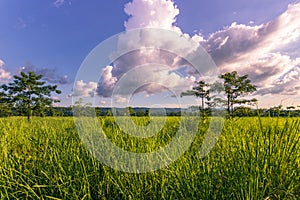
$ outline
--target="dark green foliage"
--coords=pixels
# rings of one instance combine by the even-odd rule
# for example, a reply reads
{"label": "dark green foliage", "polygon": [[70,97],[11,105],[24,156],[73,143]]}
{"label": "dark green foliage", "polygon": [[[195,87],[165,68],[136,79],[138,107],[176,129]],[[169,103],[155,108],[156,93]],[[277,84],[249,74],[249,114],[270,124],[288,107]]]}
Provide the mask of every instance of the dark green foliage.
{"label": "dark green foliage", "polygon": [[256,91],[256,86],[252,85],[250,79],[248,79],[248,75],[239,76],[237,72],[233,71],[234,72],[230,72],[223,74],[222,74],[218,77],[223,80],[223,90],[226,96],[226,104],[227,110],[230,115],[232,115],[234,110],[234,105],[237,104],[241,105],[242,104],[252,103],[258,101],[255,99],[248,100],[246,99],[241,99],[241,97],[243,97],[252,93]]}
{"label": "dark green foliage", "polygon": [[[250,79],[248,79],[248,75],[241,76],[237,75],[239,74],[235,71],[219,75],[221,76],[218,77],[224,81],[222,83],[218,82],[212,83],[214,84],[209,84],[203,81],[195,82],[196,85],[193,88],[193,90],[189,90],[185,92],[181,93],[181,96],[194,96],[202,100],[201,110],[205,109],[204,103],[206,103],[208,108],[208,112],[211,108],[213,108],[226,105],[227,109],[229,115],[233,115],[234,109],[234,105],[238,104],[239,105],[255,103],[258,101],[255,99],[247,100],[249,99],[241,99],[246,95],[250,94],[256,91],[256,86],[252,85]],[[224,99],[218,95],[211,95],[215,93],[219,94],[224,93],[226,98]]]}
{"label": "dark green foliage", "polygon": [[136,114],[133,108],[131,107],[126,108],[128,109],[128,112],[129,116],[135,116]]}
{"label": "dark green foliage", "polygon": [[11,103],[9,101],[8,97],[4,92],[0,92],[0,117],[6,117],[11,115],[12,113],[11,107]]}
{"label": "dark green foliage", "polygon": [[52,102],[60,102],[57,100],[53,100],[51,97],[51,93],[54,92],[60,95],[61,91],[58,90],[56,85],[44,85],[47,83],[41,80],[43,76],[41,75],[37,75],[33,72],[24,73],[26,72],[21,72],[20,76],[15,75],[13,81],[7,84],[2,85],[3,95],[7,96],[5,98],[1,98],[4,103],[11,105],[15,108],[19,114],[26,114],[29,122],[30,118],[33,113],[43,116],[47,110],[52,107]]}
{"label": "dark green foliage", "polygon": [[181,96],[194,96],[198,98],[201,98],[202,102],[201,108],[202,110],[206,107],[204,105],[205,99],[208,103],[209,102],[211,98],[210,97],[210,93],[209,86],[211,86],[207,83],[203,81],[199,81],[198,83],[196,80],[195,85],[192,90],[189,90],[185,92],[181,93]]}

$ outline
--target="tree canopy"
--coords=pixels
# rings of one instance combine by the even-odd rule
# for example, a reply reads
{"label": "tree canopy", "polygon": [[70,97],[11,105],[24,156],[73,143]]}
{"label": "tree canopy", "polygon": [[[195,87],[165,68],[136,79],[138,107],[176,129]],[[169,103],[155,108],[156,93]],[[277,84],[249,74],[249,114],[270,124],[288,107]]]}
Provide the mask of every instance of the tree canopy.
{"label": "tree canopy", "polygon": [[233,71],[234,72],[228,72],[219,76],[220,79],[223,79],[223,87],[225,94],[226,98],[227,110],[230,115],[233,113],[235,104],[244,104],[254,102],[258,101],[255,99],[249,99],[251,100],[246,99],[242,99],[244,96],[252,93],[256,90],[256,86],[253,85],[248,77],[248,75],[239,76],[237,72]]}
{"label": "tree canopy", "polygon": [[210,95],[209,84],[203,81],[196,81],[194,87],[190,90],[181,93],[181,96],[196,96],[197,98],[201,98],[202,104],[201,106],[203,110],[205,108],[204,104],[205,100],[209,101],[210,99]]}
{"label": "tree canopy", "polygon": [[[202,80],[194,82],[196,83],[192,90],[188,90],[181,93],[181,96],[194,96],[198,98],[201,98],[202,102],[201,108],[204,109],[204,103],[208,104],[208,108],[216,107],[218,105],[226,106],[229,115],[232,115],[234,110],[234,105],[238,104],[241,105],[249,103],[253,103],[257,101],[256,99],[244,99],[243,97],[256,91],[256,86],[252,84],[250,78],[249,80],[248,75],[239,76],[237,72],[233,71],[219,75],[219,77],[223,82],[216,82],[212,84],[209,84]],[[212,95],[216,93],[221,95]]]}
{"label": "tree canopy", "polygon": [[5,96],[5,98],[1,98],[4,103],[10,104],[20,112],[22,113],[26,113],[29,122],[32,112],[42,113],[48,108],[52,107],[52,102],[59,102],[59,100],[55,100],[51,98],[51,93],[56,93],[60,95],[61,91],[57,89],[57,85],[46,85],[45,86],[46,82],[42,81],[43,75],[38,75],[31,71],[27,73],[21,72],[20,76],[14,75],[12,82],[8,83],[1,86],[2,90],[2,96]]}

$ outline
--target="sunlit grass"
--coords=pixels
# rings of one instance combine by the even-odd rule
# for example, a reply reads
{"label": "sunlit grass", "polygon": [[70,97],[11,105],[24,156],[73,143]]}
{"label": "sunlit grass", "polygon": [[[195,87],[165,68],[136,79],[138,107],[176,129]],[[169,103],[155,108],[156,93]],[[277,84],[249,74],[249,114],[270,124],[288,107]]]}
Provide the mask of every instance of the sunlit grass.
{"label": "sunlit grass", "polygon": [[[26,118],[0,118],[0,199],[141,199],[280,199],[300,199],[300,120],[295,118],[239,118],[226,121],[222,134],[212,152],[205,158],[199,157],[199,152],[204,136],[209,124],[209,120],[200,121],[200,126],[194,142],[188,151],[176,161],[170,165],[158,171],[139,174],[135,174],[120,172],[103,165],[86,150],[78,135],[72,118],[33,118],[31,123],[27,123]],[[114,143],[124,149],[137,152],[154,151],[170,142],[177,131],[179,118],[175,117],[167,118],[166,123],[160,132],[148,139],[132,137],[120,130],[111,117],[104,117],[99,120],[108,137]],[[135,118],[135,123],[144,126],[147,122],[148,118]]]}

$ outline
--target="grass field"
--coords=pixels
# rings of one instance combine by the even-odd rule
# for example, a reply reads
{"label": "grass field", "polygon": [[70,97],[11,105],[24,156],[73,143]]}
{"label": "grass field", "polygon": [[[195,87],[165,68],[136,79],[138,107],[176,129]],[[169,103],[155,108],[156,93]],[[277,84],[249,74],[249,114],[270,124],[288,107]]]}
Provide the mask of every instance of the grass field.
{"label": "grass field", "polygon": [[[33,118],[31,123],[27,123],[25,118],[14,117],[0,119],[0,199],[255,199],[300,199],[300,119],[294,118],[237,118],[226,121],[222,134],[212,152],[204,158],[199,157],[199,152],[204,136],[209,124],[209,120],[201,121],[195,140],[187,152],[169,166],[157,171],[137,174],[121,172],[105,166],[90,154],[81,142],[78,135],[72,118]],[[117,128],[112,117],[103,117],[101,120],[103,129],[112,142],[124,149],[137,152],[154,151],[160,146],[166,145],[172,138],[177,131],[179,118],[173,117],[167,118],[165,126],[158,134],[148,139],[130,137]],[[143,124],[147,122],[148,118],[135,118],[136,123]]]}

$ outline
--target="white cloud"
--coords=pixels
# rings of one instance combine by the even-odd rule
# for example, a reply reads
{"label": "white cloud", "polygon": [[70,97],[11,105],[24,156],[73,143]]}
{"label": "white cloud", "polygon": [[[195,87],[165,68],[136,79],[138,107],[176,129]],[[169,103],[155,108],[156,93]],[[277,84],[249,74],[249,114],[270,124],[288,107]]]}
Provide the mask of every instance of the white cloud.
{"label": "white cloud", "polygon": [[[300,53],[296,54],[294,50],[300,43],[300,14],[300,3],[288,6],[287,11],[272,21],[256,26],[249,26],[235,23],[215,33],[211,34],[209,38],[200,42],[210,53],[222,72],[226,72],[235,70],[243,74],[249,74],[250,79],[260,88],[257,94],[263,95],[270,94],[289,94],[291,95],[300,94],[299,88],[295,87],[298,83],[299,77],[296,81],[295,76],[290,76],[291,72],[298,74]],[[291,51],[284,51],[281,49],[290,49]]]}
{"label": "white cloud", "polygon": [[[136,92],[144,92],[148,95],[162,91],[169,87],[184,90],[190,86],[196,78],[196,71],[190,68],[186,70],[186,77],[179,76],[172,70],[178,70],[180,67],[188,65],[181,57],[188,57],[193,55],[195,51],[203,46],[210,54],[218,66],[221,72],[226,72],[235,70],[242,74],[248,74],[253,83],[258,86],[257,95],[276,94],[287,94],[291,95],[300,94],[299,77],[300,53],[295,53],[295,49],[299,49],[300,36],[300,3],[295,4],[288,7],[287,11],[272,21],[259,25],[254,25],[253,21],[249,25],[233,23],[219,31],[212,33],[209,37],[205,38],[201,35],[197,35],[191,36],[182,32],[180,28],[176,26],[176,18],[179,14],[179,10],[172,0],[134,0],[130,3],[126,4],[125,11],[130,17],[125,25],[127,31],[137,28],[160,28],[175,31],[180,34],[180,37],[175,37],[171,35],[140,30],[132,34],[126,33],[119,36],[118,50],[121,52],[127,49],[139,49],[124,55],[118,52],[112,57],[117,58],[112,65],[104,69],[102,79],[97,90],[100,96],[110,97],[114,88],[120,79],[128,72],[138,66],[151,63],[161,64],[170,67],[170,71],[153,71],[151,65],[141,73],[135,73],[135,80],[131,83],[137,85],[137,83],[148,78],[154,78],[161,86],[157,84],[149,84],[139,88]],[[174,49],[174,52],[181,52],[180,57],[169,52],[162,51],[165,49]],[[143,48],[153,46],[153,50]],[[126,89],[122,92],[126,93]]]}
{"label": "white cloud", "polygon": [[106,105],[107,103],[107,102],[103,100],[101,101],[100,102],[101,105]]}
{"label": "white cloud", "polygon": [[105,97],[110,97],[112,93],[115,83],[117,82],[117,78],[112,75],[112,71],[113,67],[112,66],[108,66],[104,68],[102,72],[102,80],[101,80],[97,89],[97,94],[102,96]]}
{"label": "white cloud", "polygon": [[269,32],[273,29],[272,25],[268,24],[264,24],[259,26],[249,26],[241,24],[234,23],[228,27],[225,27],[224,29],[210,35],[210,37],[206,40],[202,40],[201,44],[211,55],[216,63],[220,66],[227,63],[230,63],[246,53],[250,52],[258,48],[258,45],[269,36]]}
{"label": "white cloud", "polygon": [[284,45],[296,45],[293,43],[299,40],[300,34],[300,19],[299,21],[300,13],[300,3],[296,3],[298,4],[289,5],[287,11],[280,16],[273,22],[276,26],[276,28],[274,32],[267,38],[266,45],[269,44],[270,46],[269,45],[270,50],[275,50],[279,48]]}
{"label": "white cloud", "polygon": [[[176,17],[180,12],[172,0],[135,0],[125,5],[125,12],[131,17],[125,23],[125,27],[128,32],[120,35],[118,43],[118,51],[111,57],[114,61],[113,65],[105,68],[97,91],[99,96],[110,97],[117,82],[128,72],[140,66],[147,64],[158,64],[170,67],[168,71],[161,72],[153,71],[152,65],[148,65],[149,69],[145,69],[144,71],[134,75],[135,82],[131,84],[137,85],[147,78],[153,78],[156,82],[161,83],[161,86],[153,84],[149,84],[140,88],[135,92],[143,92],[150,94],[165,91],[167,88],[176,90],[180,88],[184,90],[188,88],[190,83],[186,77],[174,73],[174,70],[184,66],[191,66],[184,58],[193,54],[200,46],[199,42],[203,40],[203,37],[196,35],[192,37],[181,32],[180,28],[175,25]],[[130,31],[137,28],[155,28],[157,29],[135,30],[134,32]],[[128,49],[137,49],[134,51],[124,54]],[[196,71],[189,68],[187,71]],[[161,29],[167,29],[164,31]]]}
{"label": "white cloud", "polygon": [[114,99],[115,103],[119,103],[122,104],[127,102],[128,100],[125,98],[121,96],[117,95],[113,97],[115,98]]}
{"label": "white cloud", "polygon": [[0,83],[3,83],[8,81],[12,77],[10,72],[5,69],[5,63],[4,61],[0,59]]}
{"label": "white cloud", "polygon": [[0,82],[3,82],[11,78],[11,76],[10,72],[7,71],[1,68],[0,69]]}
{"label": "white cloud", "polygon": [[95,94],[97,86],[97,83],[93,82],[85,83],[85,82],[81,80],[82,81],[77,81],[75,84],[73,91],[71,95],[68,95],[68,97],[74,96],[75,97],[93,97]]}
{"label": "white cloud", "polygon": [[176,21],[176,17],[179,13],[179,9],[175,6],[173,1],[169,0],[134,0],[126,4],[124,9],[125,13],[130,16],[129,20],[125,24],[126,30],[129,30],[139,28],[159,28],[171,30],[179,30],[178,27],[173,26]]}
{"label": "white cloud", "polygon": [[181,92],[185,90],[190,88],[193,84],[196,78],[192,76],[190,77],[183,77],[174,71],[170,71],[170,67],[165,66],[156,64],[148,64],[130,70],[121,78],[115,86],[113,95],[124,96],[131,96],[138,93],[145,93],[146,95],[150,95],[159,93],[167,91],[171,91],[174,94],[180,95]]}
{"label": "white cloud", "polygon": [[0,67],[2,67],[6,64],[5,63],[4,61],[0,59]]}
{"label": "white cloud", "polygon": [[60,101],[60,98],[57,96],[52,96],[51,99],[56,101]]}
{"label": "white cloud", "polygon": [[54,4],[54,6],[58,8],[64,4],[65,0],[55,0],[53,4]]}
{"label": "white cloud", "polygon": [[295,67],[286,73],[280,78],[275,81],[268,87],[266,87],[262,89],[257,93],[259,94],[265,95],[268,94],[272,94],[291,95],[299,95],[300,93],[300,66],[295,66]]}

